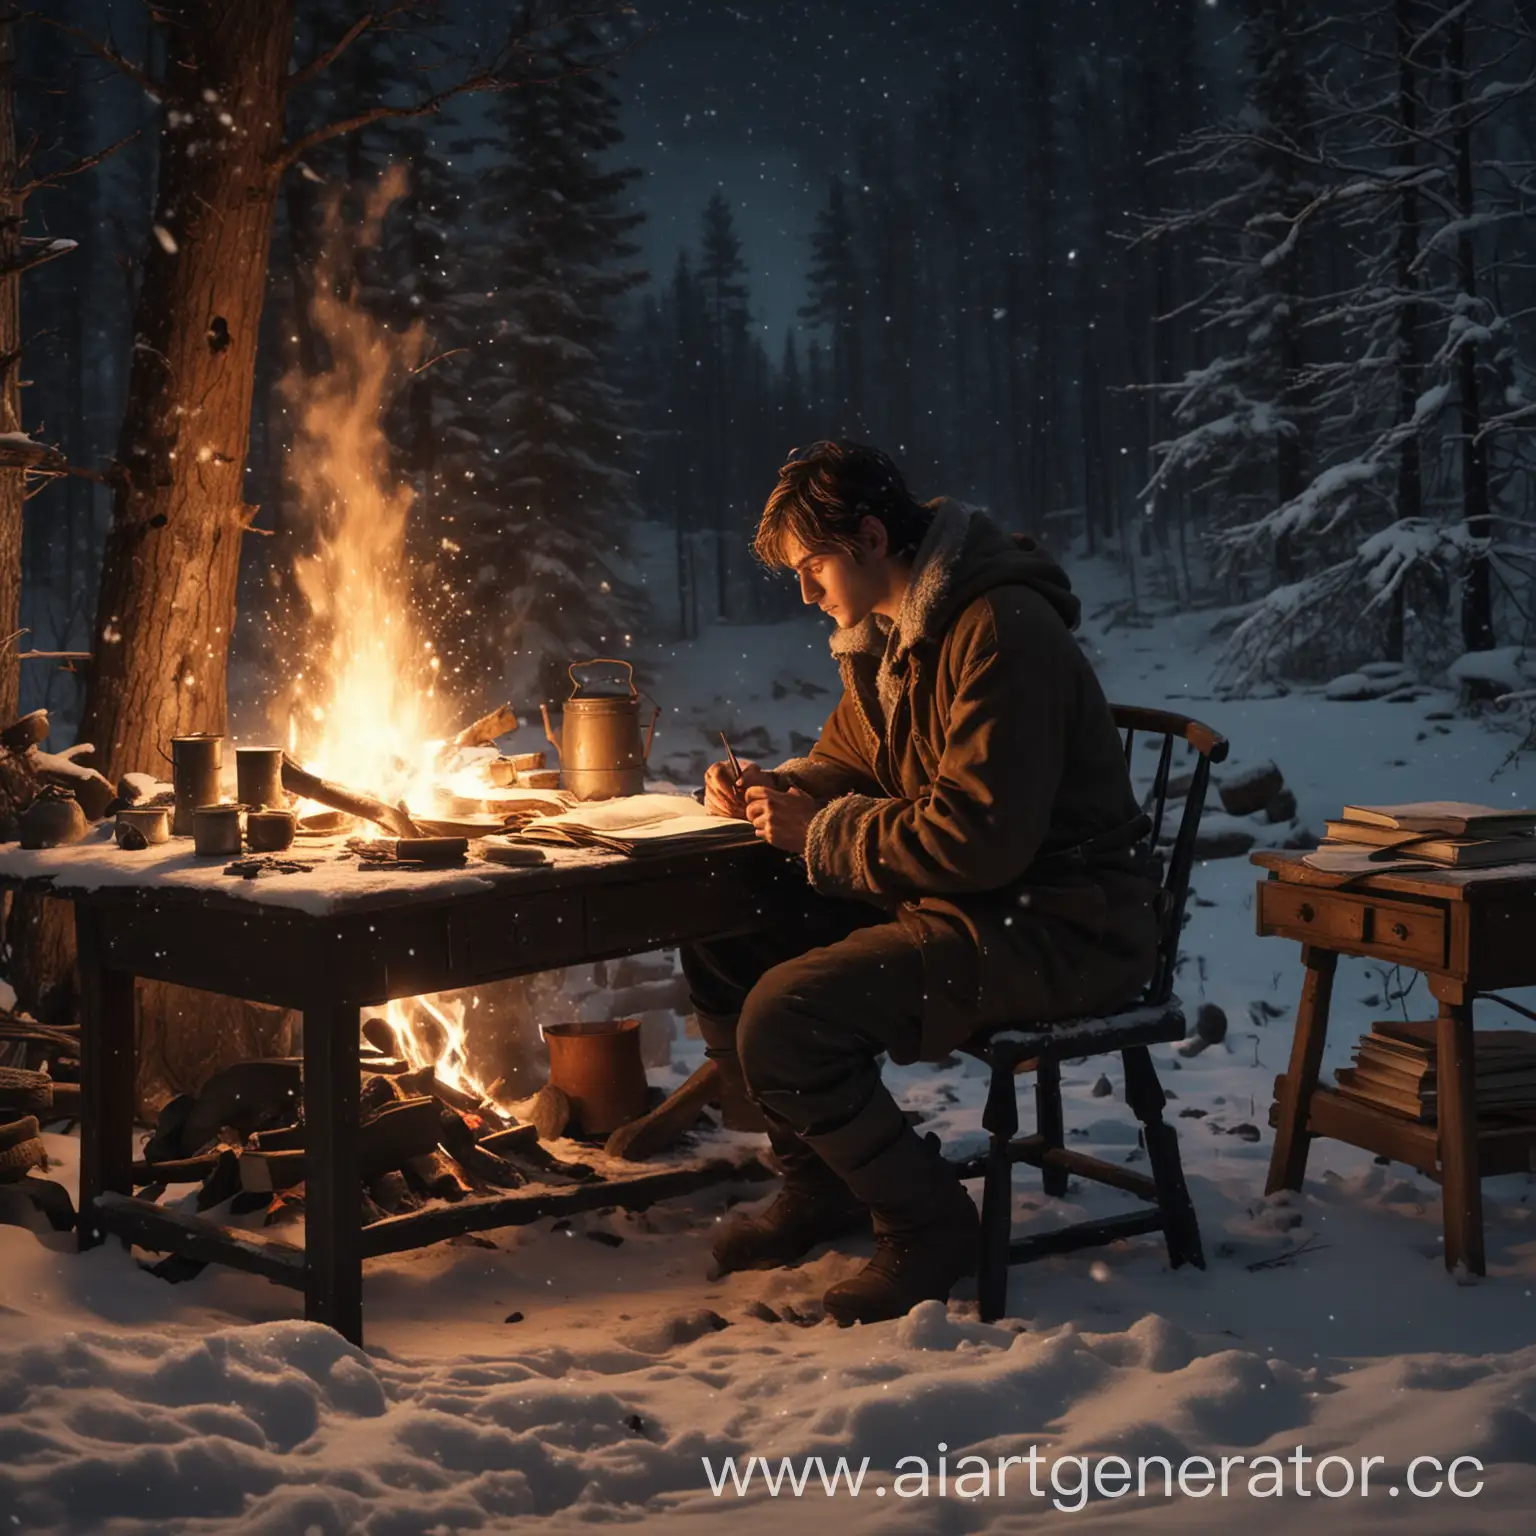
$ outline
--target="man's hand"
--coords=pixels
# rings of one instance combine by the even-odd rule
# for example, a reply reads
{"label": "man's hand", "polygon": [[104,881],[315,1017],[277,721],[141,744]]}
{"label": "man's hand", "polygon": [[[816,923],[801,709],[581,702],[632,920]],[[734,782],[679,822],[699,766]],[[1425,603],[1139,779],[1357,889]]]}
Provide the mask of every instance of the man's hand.
{"label": "man's hand", "polygon": [[743,762],[739,784],[729,763],[716,761],[705,773],[705,810],[712,815],[741,819],[746,816],[745,793],[748,788],[755,786],[775,787],[775,781],[770,774],[755,763]]}
{"label": "man's hand", "polygon": [[757,836],[778,849],[803,856],[810,821],[822,807],[822,802],[796,787],[784,792],[755,784],[746,791],[746,815],[752,822]]}

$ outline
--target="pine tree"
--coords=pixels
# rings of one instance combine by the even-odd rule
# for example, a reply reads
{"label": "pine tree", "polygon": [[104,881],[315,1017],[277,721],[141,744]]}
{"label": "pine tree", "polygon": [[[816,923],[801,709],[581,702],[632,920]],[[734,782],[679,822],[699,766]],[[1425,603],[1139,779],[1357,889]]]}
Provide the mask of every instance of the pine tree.
{"label": "pine tree", "polygon": [[830,410],[836,435],[865,435],[863,374],[864,370],[862,296],[864,287],[855,245],[855,230],[847,189],[840,176],[829,178],[826,204],[818,217],[812,240],[812,262],[808,272],[809,300],[798,313],[824,333],[830,369]]}
{"label": "pine tree", "polygon": [[618,124],[619,102],[605,72],[586,68],[603,43],[592,24],[578,18],[541,38],[520,88],[498,97],[492,110],[504,160],[485,174],[481,216],[498,250],[488,286],[501,315],[494,347],[492,409],[504,424],[505,443],[494,479],[507,511],[499,527],[466,529],[462,554],[499,599],[498,638],[520,658],[512,670],[523,681],[535,673],[545,697],[558,694],[566,663],[575,656],[622,650],[642,611],[639,592],[625,576],[625,520],[636,511],[625,440],[629,422],[611,376],[616,302],[646,276],[630,263],[638,248],[627,238],[644,217],[622,206],[639,171],[607,163],[624,136]]}
{"label": "pine tree", "polygon": [[697,282],[705,326],[701,352],[701,373],[706,391],[702,491],[711,516],[715,547],[716,617],[725,619],[730,609],[732,549],[740,540],[745,508],[738,505],[741,489],[741,456],[734,451],[737,423],[743,419],[750,316],[745,264],[732,210],[724,195],[716,189],[703,211]]}
{"label": "pine tree", "polygon": [[[1141,497],[1167,495],[1181,476],[1197,477],[1230,522],[1248,523],[1299,495],[1310,473],[1313,416],[1305,389],[1304,328],[1315,293],[1308,228],[1299,217],[1315,195],[1315,79],[1320,72],[1314,0],[1249,0],[1245,24],[1250,70],[1247,105],[1241,117],[1191,135],[1180,155],[1186,165],[1221,186],[1209,204],[1154,221],[1145,237],[1154,243],[1195,229],[1204,233],[1213,294],[1205,307],[1203,328],[1220,350],[1215,357],[1174,384],[1148,386],[1170,400],[1178,435],[1155,445],[1156,468]],[[1274,581],[1294,581],[1299,568],[1289,532],[1281,529],[1270,544]],[[1288,225],[1293,238],[1277,242],[1272,232],[1277,225]]]}

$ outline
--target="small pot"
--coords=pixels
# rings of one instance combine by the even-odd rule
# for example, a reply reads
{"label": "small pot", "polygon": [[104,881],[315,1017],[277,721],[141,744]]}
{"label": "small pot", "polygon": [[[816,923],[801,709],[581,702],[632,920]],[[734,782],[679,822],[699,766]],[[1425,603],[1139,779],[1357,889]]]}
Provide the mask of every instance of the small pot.
{"label": "small pot", "polygon": [[76,800],[66,792],[45,790],[22,812],[18,822],[19,846],[24,849],[43,849],[79,842],[88,832],[88,823],[82,808]]}
{"label": "small pot", "polygon": [[283,749],[279,747],[255,746],[236,748],[237,800],[249,809],[287,808],[288,800],[282,786]]}
{"label": "small pot", "polygon": [[246,841],[251,852],[281,852],[291,847],[294,840],[297,816],[293,811],[276,809],[250,810],[246,817]]}
{"label": "small pot", "polygon": [[238,803],[223,803],[197,807],[193,814],[194,851],[197,855],[225,857],[239,854],[242,848],[241,831],[241,811]]}
{"label": "small pot", "polygon": [[[115,828],[118,845],[124,847],[163,844],[170,838],[170,813],[166,806],[146,806],[142,807],[124,807],[117,812]],[[143,839],[143,844],[133,843],[131,834]]]}
{"label": "small pot", "polygon": [[570,1102],[574,1127],[583,1137],[603,1137],[647,1112],[648,1087],[640,1050],[640,1025],[637,1018],[613,1021],[561,1023],[544,1027],[543,1033],[550,1052],[550,1083],[561,1090]]}

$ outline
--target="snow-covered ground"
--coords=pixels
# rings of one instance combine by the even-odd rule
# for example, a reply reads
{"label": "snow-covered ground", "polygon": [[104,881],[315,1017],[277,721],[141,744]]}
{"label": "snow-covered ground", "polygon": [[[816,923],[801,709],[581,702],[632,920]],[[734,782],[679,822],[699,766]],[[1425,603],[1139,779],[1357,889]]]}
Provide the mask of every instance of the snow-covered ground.
{"label": "snow-covered ground", "polygon": [[[1189,1058],[1158,1050],[1210,1259],[1206,1271],[1170,1271],[1154,1238],[1013,1270],[1007,1320],[980,1325],[970,1289],[891,1324],[841,1331],[819,1319],[820,1292],[862,1260],[860,1244],[782,1271],[708,1279],[708,1238],[732,1199],[760,1191],[716,1191],[637,1215],[593,1213],[556,1232],[548,1222],[369,1263],[365,1278],[366,1352],[299,1320],[295,1294],[216,1267],[177,1287],[151,1277],[116,1244],[76,1256],[70,1239],[0,1227],[0,1530],[125,1533],[225,1531],[383,1536],[632,1523],[678,1530],[776,1531],[837,1520],[847,1531],[1016,1531],[1050,1520],[1075,1528],[1288,1530],[1304,1519],[1341,1531],[1525,1532],[1536,1497],[1536,1238],[1529,1178],[1487,1182],[1489,1278],[1459,1285],[1440,1263],[1438,1189],[1424,1178],[1334,1143],[1317,1144],[1302,1194],[1264,1198],[1272,1076],[1284,1066],[1301,972],[1294,947],[1253,936],[1253,867],[1237,858],[1198,866],[1180,990],[1188,1003],[1217,1002],[1231,1021],[1226,1043]],[[1496,773],[1514,740],[1465,719],[1428,720],[1453,708],[1448,693],[1408,702],[1334,702],[1313,691],[1231,705],[1208,698],[1208,616],[1185,613],[1106,631],[1102,609],[1119,591],[1108,567],[1075,568],[1110,697],[1187,708],[1230,736],[1237,765],[1275,758],[1314,829],[1347,799],[1465,798],[1507,803],[1536,801],[1530,763]],[[716,628],[697,644],[660,650],[654,690],[668,712],[656,756],[678,772],[724,728],[743,754],[775,761],[817,728],[836,685],[819,628]],[[830,1504],[815,1473],[802,1496],[710,1491],[703,1458],[752,1457],[870,1460],[861,1494]],[[891,1071],[900,1097],[956,1148],[979,1143],[982,1072],[965,1062]],[[1136,1158],[1135,1131],[1121,1100],[1089,1093],[1102,1070],[1119,1089],[1116,1063],[1093,1061],[1066,1073],[1072,1143],[1111,1158]],[[1390,977],[1349,961],[1341,966],[1328,1066],[1344,1062],[1356,1031],[1389,1011]],[[1128,1196],[1076,1188],[1054,1203],[1021,1170],[1014,1218],[1021,1229],[1125,1208]],[[1198,1462],[1185,1467],[1189,1494],[1133,1493],[1137,1457],[1229,1459],[1230,1498],[1207,1492]],[[1134,1471],[1125,1497],[1112,1462],[1080,1512],[1076,1463],[1040,1463],[1037,1498],[1020,1463],[999,1493],[996,1462],[1034,1447],[1046,1458],[1124,1456]],[[1406,1481],[1410,1461],[1475,1457],[1457,1476],[1477,1497],[1417,1497]],[[1314,1491],[1317,1457],[1350,1461],[1355,1491],[1335,1499]],[[1284,1457],[1285,1498],[1249,1496],[1249,1462]],[[57,1177],[73,1182],[79,1142],[50,1135]],[[682,1039],[663,1085],[689,1070],[698,1042]],[[914,1461],[927,1458],[928,1497],[920,1497]],[[1346,1475],[1335,1461],[1321,1475],[1336,1492]],[[1374,1456],[1367,1498],[1359,1495],[1361,1462]],[[1420,1490],[1443,1475],[1419,1463]],[[1425,1017],[1422,984],[1406,1005]]]}

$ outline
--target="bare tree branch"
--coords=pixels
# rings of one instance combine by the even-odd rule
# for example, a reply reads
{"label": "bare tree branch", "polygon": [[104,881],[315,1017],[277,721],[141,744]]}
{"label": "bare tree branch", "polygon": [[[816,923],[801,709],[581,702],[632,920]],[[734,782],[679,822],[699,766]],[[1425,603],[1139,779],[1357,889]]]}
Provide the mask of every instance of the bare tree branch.
{"label": "bare tree branch", "polygon": [[358,18],[337,41],[288,75],[288,86],[291,90],[309,83],[325,71],[342,53],[367,32],[380,26],[391,17],[415,9],[412,5],[391,5],[382,11],[371,11]]}
{"label": "bare tree branch", "polygon": [[41,23],[75,39],[101,58],[111,64],[153,97],[159,94],[158,87],[145,68],[126,58],[108,41],[97,38],[87,30],[37,12],[22,12],[13,19]]}
{"label": "bare tree branch", "polygon": [[114,143],[96,152],[79,158],[56,170],[40,175],[12,191],[9,195],[15,198],[22,199],[41,189],[94,168],[129,143],[139,137],[139,131],[135,130]]}
{"label": "bare tree branch", "polygon": [[[384,120],[418,118],[433,115],[454,97],[486,91],[499,91],[580,77],[612,68],[655,29],[649,26],[623,47],[587,64],[570,63],[556,74],[545,76],[509,74],[499,60],[495,67],[480,70],[412,105],[379,105],[358,114],[326,124],[285,144],[275,164],[280,172],[288,169],[320,144]],[[509,43],[502,57],[531,52],[529,39],[577,20],[588,20],[630,13],[629,5],[603,4],[593,8],[560,14],[549,22],[529,29]]]}

